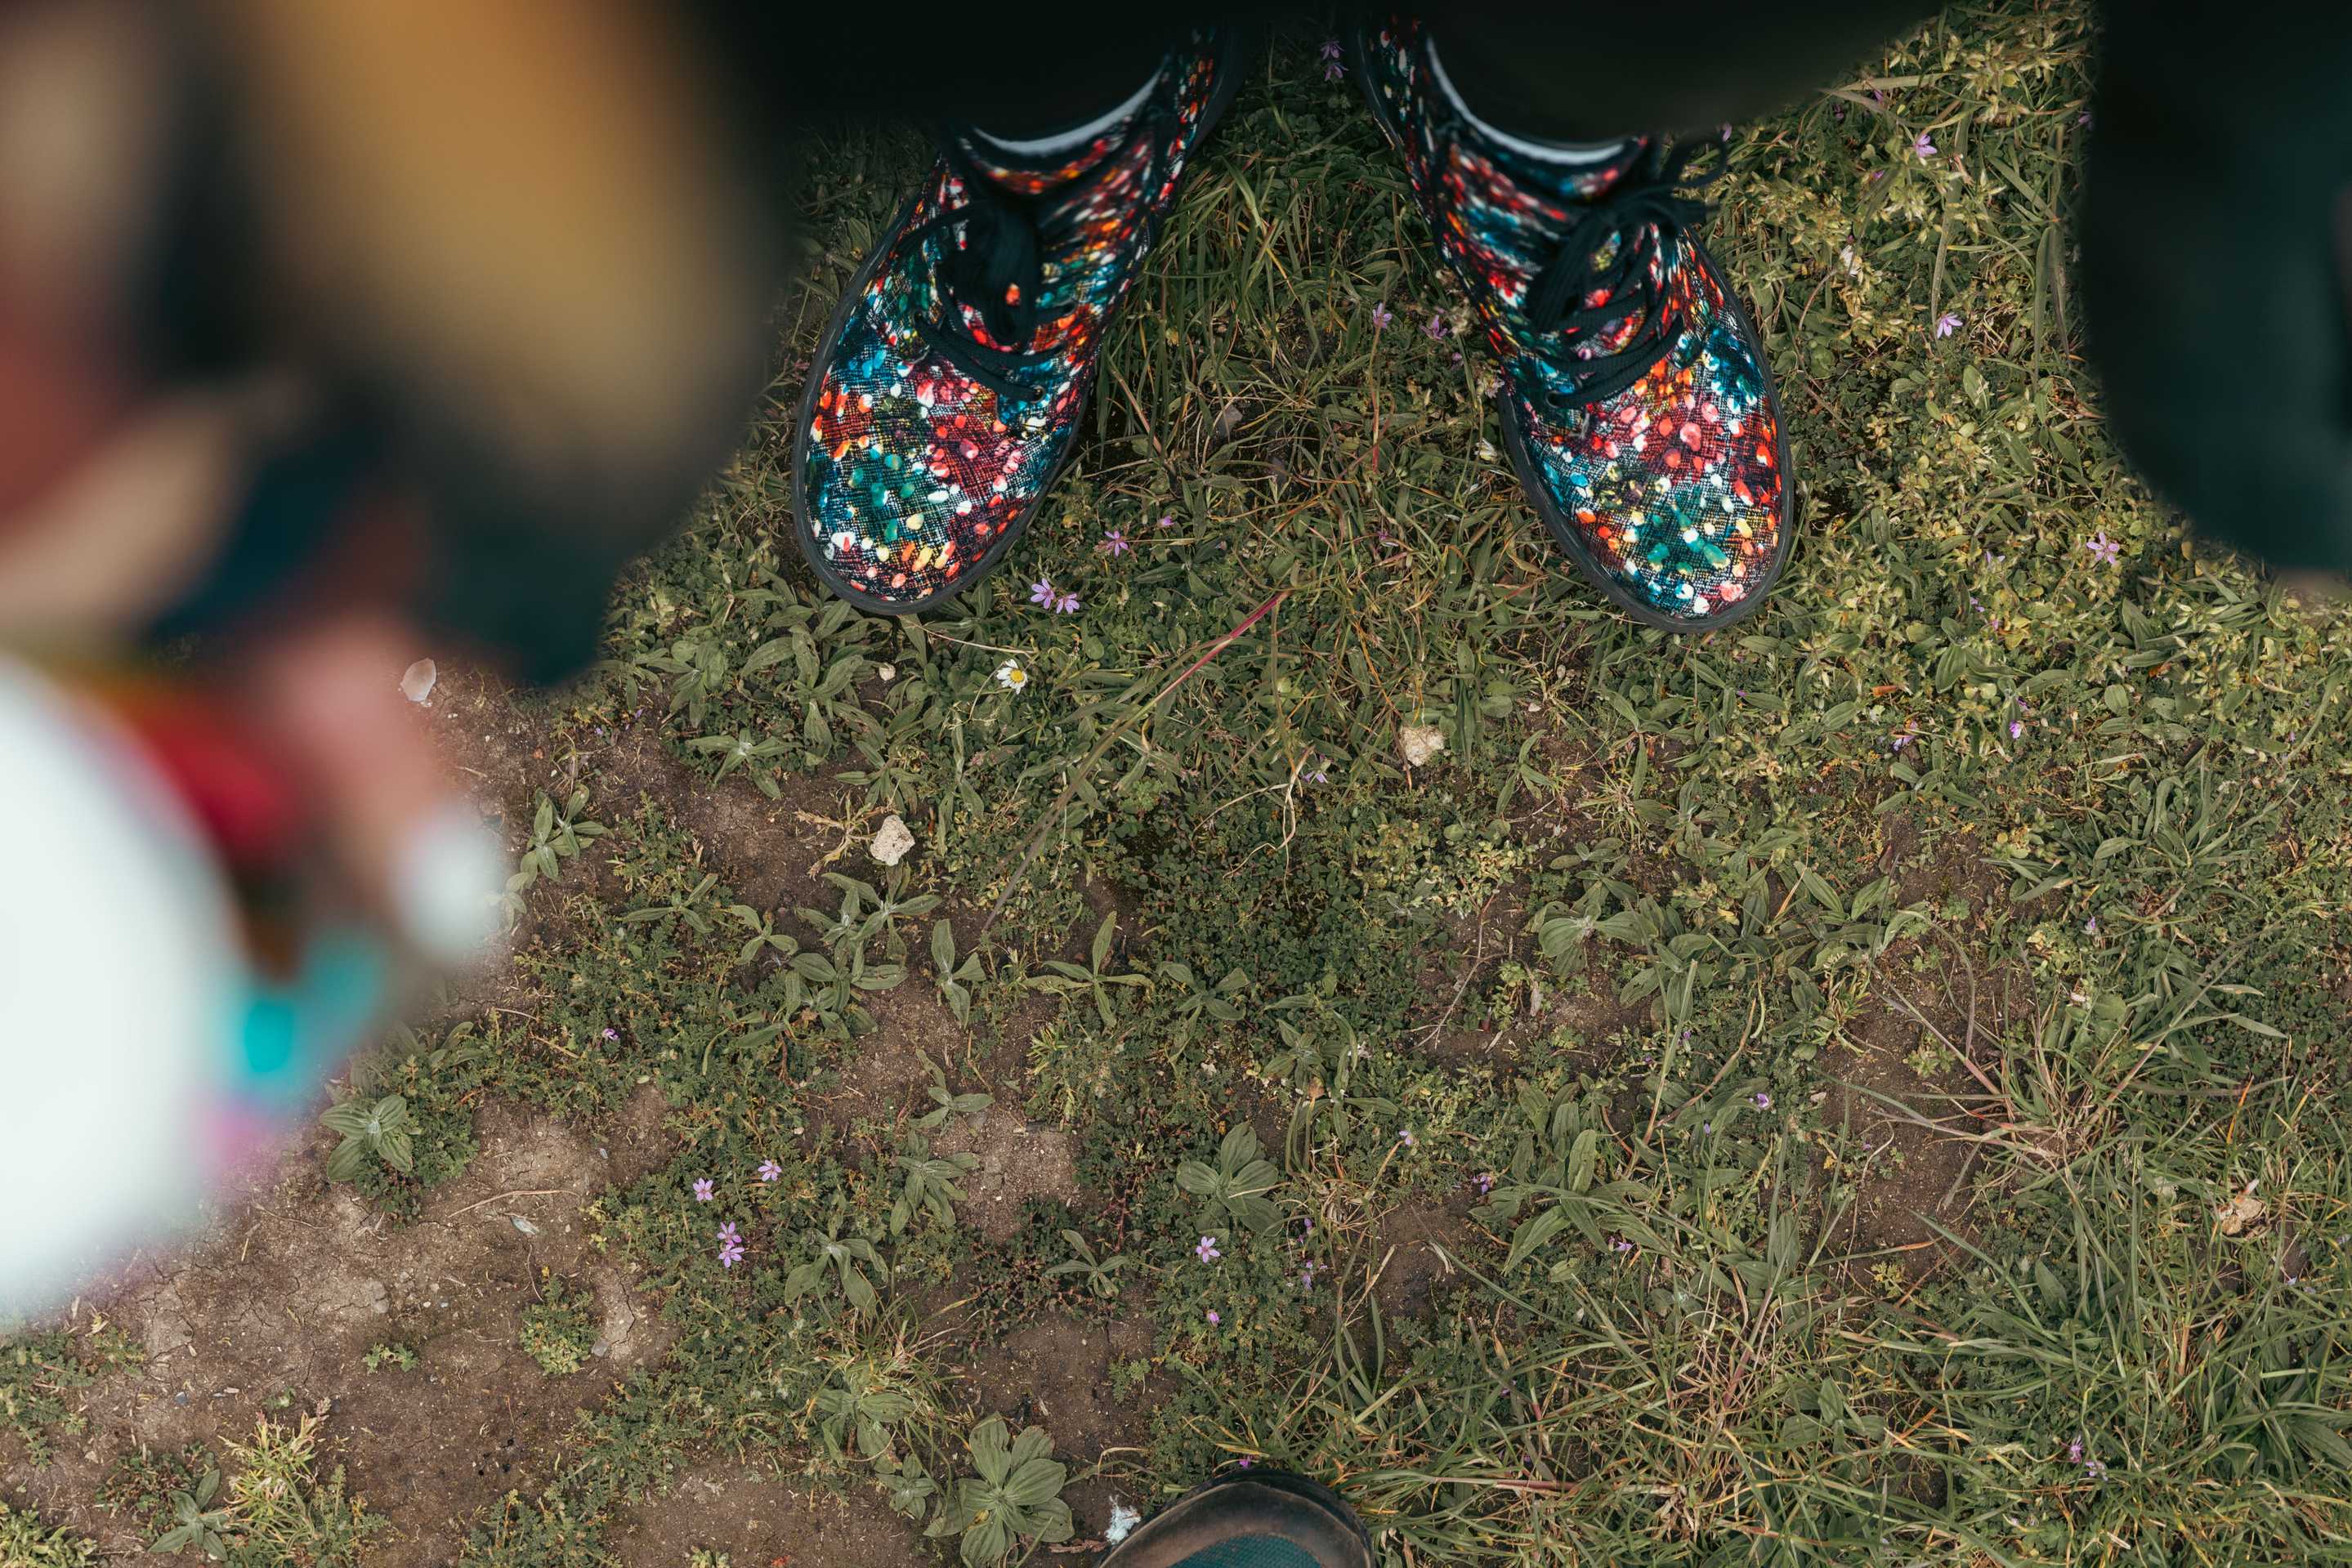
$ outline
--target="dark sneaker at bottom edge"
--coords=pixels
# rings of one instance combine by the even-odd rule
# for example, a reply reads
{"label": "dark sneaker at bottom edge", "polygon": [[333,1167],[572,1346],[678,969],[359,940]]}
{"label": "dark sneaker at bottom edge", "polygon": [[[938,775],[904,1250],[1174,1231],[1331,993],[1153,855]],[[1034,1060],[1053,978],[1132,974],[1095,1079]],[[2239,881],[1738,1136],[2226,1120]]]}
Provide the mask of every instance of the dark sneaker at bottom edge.
{"label": "dark sneaker at bottom edge", "polygon": [[1199,1488],[1143,1523],[1099,1562],[1099,1568],[1370,1568],[1373,1561],[1367,1533],[1350,1509],[1327,1487],[1285,1471],[1253,1470],[1229,1475]]}

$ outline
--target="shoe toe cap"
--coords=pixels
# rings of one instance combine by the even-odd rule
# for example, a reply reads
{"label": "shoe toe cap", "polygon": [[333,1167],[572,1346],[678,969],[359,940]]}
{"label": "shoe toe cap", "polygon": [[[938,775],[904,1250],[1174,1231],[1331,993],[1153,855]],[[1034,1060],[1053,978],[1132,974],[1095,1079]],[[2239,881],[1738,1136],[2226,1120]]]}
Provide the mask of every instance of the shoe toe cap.
{"label": "shoe toe cap", "polygon": [[944,396],[912,374],[879,382],[829,373],[814,396],[799,475],[800,522],[811,559],[839,585],[895,609],[915,608],[962,587],[979,562],[1034,502],[1051,456],[1031,431],[1009,429],[978,402]]}
{"label": "shoe toe cap", "polygon": [[1641,604],[1672,620],[1713,622],[1767,590],[1782,557],[1786,495],[1777,415],[1758,368],[1737,335],[1714,334],[1698,352],[1663,360],[1654,373],[1572,428],[1551,423],[1523,401],[1514,410],[1556,529],[1573,538],[1592,568]]}

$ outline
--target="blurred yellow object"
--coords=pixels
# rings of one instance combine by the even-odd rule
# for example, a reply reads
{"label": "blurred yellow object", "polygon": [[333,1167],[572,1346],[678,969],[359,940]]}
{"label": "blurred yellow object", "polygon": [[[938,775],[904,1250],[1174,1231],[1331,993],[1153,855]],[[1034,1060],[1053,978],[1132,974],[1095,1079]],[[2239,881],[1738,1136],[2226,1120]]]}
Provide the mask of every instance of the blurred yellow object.
{"label": "blurred yellow object", "polygon": [[751,235],[764,204],[730,183],[733,162],[677,32],[655,8],[584,0],[220,0],[247,165],[258,189],[267,265],[289,289],[283,304],[299,335],[390,386],[401,406],[428,421],[489,434],[502,457],[559,494],[629,485],[740,425],[746,324],[757,321],[771,285]]}

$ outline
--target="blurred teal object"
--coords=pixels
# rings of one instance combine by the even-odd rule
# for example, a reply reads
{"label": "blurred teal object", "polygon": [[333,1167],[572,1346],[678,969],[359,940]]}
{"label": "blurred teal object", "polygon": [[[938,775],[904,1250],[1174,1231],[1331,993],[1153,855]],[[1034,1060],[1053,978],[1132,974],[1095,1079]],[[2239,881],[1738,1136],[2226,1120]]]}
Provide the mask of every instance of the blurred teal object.
{"label": "blurred teal object", "polygon": [[385,1001],[391,965],[384,948],[354,928],[339,928],[321,933],[305,949],[300,970],[289,986],[257,986],[246,1007],[242,1023],[230,1033],[236,1044],[232,1092],[275,1116],[292,1116],[317,1096],[320,1086],[362,1040],[365,1027]]}

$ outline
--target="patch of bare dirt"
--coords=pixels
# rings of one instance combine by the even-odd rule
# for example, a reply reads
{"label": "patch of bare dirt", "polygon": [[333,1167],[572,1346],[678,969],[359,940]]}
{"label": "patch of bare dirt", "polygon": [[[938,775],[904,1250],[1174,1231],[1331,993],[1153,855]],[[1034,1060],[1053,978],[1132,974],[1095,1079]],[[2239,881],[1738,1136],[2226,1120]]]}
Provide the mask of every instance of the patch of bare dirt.
{"label": "patch of bare dirt", "polygon": [[742,902],[758,910],[788,913],[798,907],[836,910],[841,894],[821,878],[830,869],[873,882],[882,872],[866,852],[881,812],[868,812],[852,790],[824,773],[781,779],[781,799],[772,800],[740,775],[712,788],[704,775],[669,753],[656,735],[641,729],[615,738],[610,749],[593,758],[602,790],[614,810],[634,810],[641,793],[665,807],[703,845],[710,864]]}
{"label": "patch of bare dirt", "polygon": [[455,768],[457,779],[488,814],[527,826],[535,788],[568,793],[564,765],[550,756],[543,732],[534,726],[510,689],[488,673],[457,668],[444,661],[436,686],[422,709],[438,748]]}
{"label": "patch of bare dirt", "polygon": [[605,1124],[599,1154],[605,1160],[610,1181],[616,1186],[625,1187],[669,1164],[678,1147],[678,1139],[669,1130],[668,1120],[672,1108],[662,1092],[650,1085],[639,1085]]}
{"label": "patch of bare dirt", "polygon": [[1376,1273],[1372,1295],[1385,1316],[1419,1315],[1428,1311],[1433,1299],[1450,1281],[1462,1277],[1452,1260],[1471,1254],[1486,1234],[1470,1215],[1479,1199],[1465,1192],[1438,1199],[1420,1198],[1402,1206],[1382,1218],[1371,1241],[1369,1256]]}
{"label": "patch of bare dirt", "polygon": [[[469,1519],[502,1492],[544,1485],[577,1409],[599,1404],[627,1368],[664,1353],[667,1338],[627,1275],[588,1245],[577,1211],[605,1179],[594,1148],[551,1120],[494,1106],[482,1114],[479,1154],[465,1176],[436,1193],[420,1221],[394,1228],[344,1192],[321,1190],[316,1149],[290,1152],[262,1187],[189,1246],[135,1264],[92,1301],[142,1343],[149,1359],[91,1390],[88,1429],[43,1470],[0,1452],[0,1487],[119,1552],[145,1544],[91,1503],[113,1460],[128,1451],[250,1438],[257,1420],[326,1410],[328,1440],[354,1492],[395,1527],[371,1550],[371,1568],[446,1563]],[[520,1315],[549,1273],[596,1297],[602,1353],[579,1375],[550,1380],[519,1346]],[[418,1354],[415,1371],[362,1368],[369,1349],[397,1343]]]}
{"label": "patch of bare dirt", "polygon": [[1887,1099],[1927,1120],[1968,1125],[1954,1101],[1978,1089],[1965,1069],[1951,1061],[1931,1078],[1922,1078],[1910,1060],[1930,1038],[1915,1020],[1879,1009],[1849,1024],[1824,1065],[1839,1085],[1823,1109],[1832,1126],[1843,1128],[1849,1171],[1860,1171],[1858,1192],[1843,1234],[1830,1239],[1833,1252],[1892,1255],[1916,1281],[1940,1264],[1948,1247],[1936,1227],[1969,1235],[1970,1146],[1890,1107]]}
{"label": "patch of bare dirt", "polygon": [[[971,1359],[970,1381],[982,1411],[1001,1415],[1016,1428],[1031,1423],[1044,1427],[1053,1437],[1055,1454],[1077,1472],[1109,1458],[1117,1469],[1119,1449],[1140,1449],[1148,1440],[1151,1412],[1171,1391],[1163,1377],[1145,1377],[1130,1402],[1123,1403],[1112,1395],[1112,1364],[1150,1359],[1153,1328],[1140,1303],[1131,1315],[1103,1323],[1057,1316],[1024,1326]],[[1081,1539],[1100,1536],[1114,1500],[1132,1500],[1135,1488],[1109,1479],[1075,1483],[1066,1491]]]}
{"label": "patch of bare dirt", "polygon": [[863,1002],[877,1027],[853,1045],[854,1056],[843,1066],[837,1089],[808,1100],[806,1109],[814,1124],[842,1130],[860,1120],[888,1123],[910,1109],[919,1113],[931,1108],[924,1091],[930,1082],[929,1063],[948,1072],[951,1089],[965,1089],[956,1068],[965,1053],[969,1034],[919,973],[889,991],[869,994]]}
{"label": "patch of bare dirt", "polygon": [[[1647,1030],[1654,1020],[1654,1004],[1649,1000],[1629,1003],[1617,999],[1615,980],[1597,955],[1590,959],[1572,987],[1563,987],[1532,961],[1522,959],[1538,974],[1537,989],[1520,998],[1508,1017],[1498,1021],[1472,1013],[1466,1020],[1458,1014],[1454,1026],[1427,1040],[1421,1051],[1448,1068],[1546,1066],[1562,1047],[1571,1066],[1581,1071],[1600,1068],[1621,1053],[1622,1037]],[[1473,990],[1486,994],[1474,981]]]}
{"label": "patch of bare dirt", "polygon": [[1076,1172],[1074,1142],[1066,1131],[1050,1124],[1033,1122],[1002,1097],[974,1122],[970,1118],[956,1118],[934,1138],[934,1150],[940,1155],[973,1154],[980,1164],[959,1183],[968,1197],[958,1212],[974,1224],[990,1241],[1004,1242],[1022,1228],[1024,1206],[1032,1198],[1046,1197],[1076,1206],[1082,1195]]}
{"label": "patch of bare dirt", "polygon": [[2010,883],[2006,874],[1986,858],[1983,845],[1970,831],[1948,834],[1930,847],[1924,847],[1921,831],[1906,815],[1897,813],[1883,821],[1880,869],[1895,879],[1895,904],[1898,907],[1923,903],[1938,906],[1957,899],[1974,915],[2006,900]]}
{"label": "patch of bare dirt", "polygon": [[725,1553],[738,1568],[909,1568],[937,1561],[934,1550],[907,1520],[891,1512],[877,1488],[856,1485],[839,1494],[797,1485],[755,1467],[720,1463],[690,1470],[664,1495],[637,1505],[606,1540],[621,1568],[683,1568],[697,1549]]}
{"label": "patch of bare dirt", "polygon": [[[1423,999],[1407,1029],[1419,1052],[1450,1068],[1489,1066],[1507,1070],[1537,1056],[1548,1059],[1561,1029],[1573,1034],[1575,1065],[1597,1067],[1615,1053],[1610,1044],[1620,1034],[1646,1026],[1652,1013],[1648,1003],[1626,1004],[1616,1001],[1614,983],[1598,956],[1588,957],[1583,973],[1571,988],[1557,985],[1528,925],[1531,889],[1521,880],[1500,886],[1474,915],[1454,921],[1444,938],[1428,946],[1417,980]],[[1516,963],[1530,973],[1532,984],[1509,998],[1504,1016],[1490,1015],[1504,964]]]}

